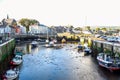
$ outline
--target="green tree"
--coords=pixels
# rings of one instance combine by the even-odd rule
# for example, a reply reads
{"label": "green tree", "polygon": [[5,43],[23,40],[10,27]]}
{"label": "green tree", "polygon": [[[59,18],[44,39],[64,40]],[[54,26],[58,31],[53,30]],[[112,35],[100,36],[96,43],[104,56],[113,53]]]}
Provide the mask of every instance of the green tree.
{"label": "green tree", "polygon": [[97,31],[95,32],[97,32],[101,29],[97,27],[95,30]]}
{"label": "green tree", "polygon": [[100,29],[106,32],[107,30],[107,28],[103,27],[105,28]]}
{"label": "green tree", "polygon": [[82,28],[80,27],[75,28],[74,30],[78,31],[82,31]]}
{"label": "green tree", "polygon": [[19,22],[22,26],[26,27],[26,31],[28,32],[29,30],[29,26],[32,25],[33,25],[40,22],[36,21],[38,20],[32,19],[22,18],[22,20],[21,18]]}
{"label": "green tree", "polygon": [[90,26],[86,26],[87,30],[91,30]]}
{"label": "green tree", "polygon": [[80,31],[82,34],[82,30],[84,30],[80,27],[78,27],[73,30]]}

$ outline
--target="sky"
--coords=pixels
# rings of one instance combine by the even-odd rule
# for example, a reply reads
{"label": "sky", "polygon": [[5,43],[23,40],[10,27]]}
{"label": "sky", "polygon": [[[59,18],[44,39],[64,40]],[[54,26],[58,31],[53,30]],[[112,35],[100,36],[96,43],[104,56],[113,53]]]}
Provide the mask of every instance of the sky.
{"label": "sky", "polygon": [[14,18],[17,20],[21,19],[22,18],[26,18],[35,19],[39,21],[39,22],[48,26],[57,25],[55,26],[62,25],[72,25],[75,27],[91,26],[120,26],[120,7],[119,0],[0,0],[0,19],[1,21],[4,17],[5,19],[7,15],[8,14],[10,18]]}

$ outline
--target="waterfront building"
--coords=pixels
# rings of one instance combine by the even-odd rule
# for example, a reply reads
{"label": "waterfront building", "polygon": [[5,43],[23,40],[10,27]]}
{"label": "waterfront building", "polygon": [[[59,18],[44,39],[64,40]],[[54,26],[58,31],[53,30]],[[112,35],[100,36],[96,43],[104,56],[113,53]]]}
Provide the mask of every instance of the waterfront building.
{"label": "waterfront building", "polygon": [[50,35],[54,34],[55,31],[51,28],[50,28],[47,26],[43,24],[35,24],[30,26],[29,27],[29,33],[32,34],[37,34],[35,35],[40,34],[50,34]]}

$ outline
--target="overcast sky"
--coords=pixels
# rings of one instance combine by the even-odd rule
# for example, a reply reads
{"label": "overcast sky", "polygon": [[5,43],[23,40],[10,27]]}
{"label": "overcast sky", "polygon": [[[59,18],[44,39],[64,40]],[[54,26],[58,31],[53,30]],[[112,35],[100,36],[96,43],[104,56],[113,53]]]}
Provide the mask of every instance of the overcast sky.
{"label": "overcast sky", "polygon": [[28,18],[37,19],[41,23],[49,26],[54,25],[71,25],[75,26],[75,27],[88,25],[93,26],[116,26],[120,25],[120,5],[119,0],[0,0],[0,20],[3,20],[1,19],[6,18],[6,15],[9,14],[10,18],[14,18],[17,20],[21,19],[22,18]]}

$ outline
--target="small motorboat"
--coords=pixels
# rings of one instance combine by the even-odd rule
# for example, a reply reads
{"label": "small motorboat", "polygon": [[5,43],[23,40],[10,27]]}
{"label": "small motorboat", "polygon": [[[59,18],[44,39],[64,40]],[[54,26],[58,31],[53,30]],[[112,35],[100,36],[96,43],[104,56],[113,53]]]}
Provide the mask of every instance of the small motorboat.
{"label": "small motorboat", "polygon": [[6,71],[5,78],[8,80],[13,80],[17,78],[19,74],[19,70],[13,69],[9,69],[11,70]]}
{"label": "small motorboat", "polygon": [[85,53],[86,54],[90,54],[92,52],[90,48],[85,46],[83,50]]}
{"label": "small motorboat", "polygon": [[33,46],[31,47],[37,47],[38,43],[37,41],[32,41],[31,45]]}
{"label": "small motorboat", "polygon": [[98,62],[100,66],[104,67],[110,70],[111,72],[116,70],[120,70],[120,58],[116,57],[114,57],[114,58],[109,55],[108,55],[104,53],[99,53],[97,57]]}
{"label": "small motorboat", "polygon": [[20,55],[15,55],[15,56],[10,63],[10,64],[15,65],[20,65],[21,64],[23,60],[22,61],[22,56]]}
{"label": "small motorboat", "polygon": [[57,43],[57,40],[55,39],[52,40],[54,41],[52,42]]}
{"label": "small motorboat", "polygon": [[15,52],[15,55],[18,55],[22,56],[24,54],[21,52]]}
{"label": "small motorboat", "polygon": [[83,51],[84,46],[80,44],[77,46],[78,52],[80,51]]}
{"label": "small motorboat", "polygon": [[78,46],[78,49],[82,49],[83,47],[80,43]]}
{"label": "small motorboat", "polygon": [[23,53],[23,48],[17,47],[16,46],[14,54],[17,55],[21,55],[22,57]]}
{"label": "small motorboat", "polygon": [[49,40],[47,38],[45,42],[48,43],[49,43]]}
{"label": "small motorboat", "polygon": [[46,44],[45,47],[50,48],[55,47],[57,45],[52,41],[50,41],[49,44]]}

